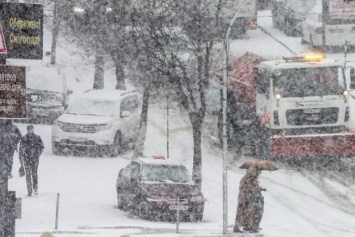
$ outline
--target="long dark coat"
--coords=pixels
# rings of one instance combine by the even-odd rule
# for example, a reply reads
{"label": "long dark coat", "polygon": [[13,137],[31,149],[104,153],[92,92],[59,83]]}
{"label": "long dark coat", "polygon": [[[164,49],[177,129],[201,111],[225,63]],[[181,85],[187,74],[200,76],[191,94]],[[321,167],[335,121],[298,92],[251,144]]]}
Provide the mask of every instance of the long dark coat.
{"label": "long dark coat", "polygon": [[238,199],[237,213],[236,220],[239,226],[244,226],[244,228],[250,228],[256,230],[258,230],[261,219],[263,214],[264,204],[264,199],[261,193],[261,188],[259,184],[258,178],[254,174],[248,173],[241,179],[240,183]]}

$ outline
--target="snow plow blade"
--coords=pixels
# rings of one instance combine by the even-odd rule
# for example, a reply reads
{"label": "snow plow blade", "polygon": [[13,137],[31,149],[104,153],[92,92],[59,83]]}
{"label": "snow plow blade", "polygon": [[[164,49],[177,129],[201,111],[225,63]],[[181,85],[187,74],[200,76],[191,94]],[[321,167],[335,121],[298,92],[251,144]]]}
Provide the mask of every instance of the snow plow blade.
{"label": "snow plow blade", "polygon": [[272,156],[275,158],[290,157],[314,157],[328,155],[335,155],[333,156],[341,155],[345,156],[355,154],[355,133],[339,133],[337,134],[321,134],[303,135],[281,136],[272,136],[271,139]]}

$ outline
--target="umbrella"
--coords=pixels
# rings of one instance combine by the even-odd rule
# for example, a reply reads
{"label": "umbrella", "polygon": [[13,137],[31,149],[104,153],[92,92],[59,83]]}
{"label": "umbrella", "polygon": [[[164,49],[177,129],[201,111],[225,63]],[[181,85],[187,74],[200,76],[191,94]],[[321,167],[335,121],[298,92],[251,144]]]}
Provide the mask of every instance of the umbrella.
{"label": "umbrella", "polygon": [[243,163],[240,167],[242,169],[247,169],[251,167],[254,167],[260,170],[266,170],[273,171],[278,169],[274,163],[270,161],[262,160],[251,160]]}

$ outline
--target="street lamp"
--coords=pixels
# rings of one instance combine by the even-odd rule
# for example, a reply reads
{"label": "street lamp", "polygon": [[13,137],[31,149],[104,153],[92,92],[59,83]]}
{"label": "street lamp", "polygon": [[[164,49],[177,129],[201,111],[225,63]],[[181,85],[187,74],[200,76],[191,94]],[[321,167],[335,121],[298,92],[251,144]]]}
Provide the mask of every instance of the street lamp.
{"label": "street lamp", "polygon": [[244,8],[244,7],[248,1],[244,0],[237,9],[238,9],[234,14],[229,24],[225,35],[224,44],[224,49],[225,57],[223,75],[223,85],[224,83],[223,92],[223,234],[227,234],[228,230],[228,219],[227,190],[227,128],[226,124],[227,120],[227,92],[229,84],[229,36],[232,25],[233,26],[234,22],[239,14],[240,10]]}

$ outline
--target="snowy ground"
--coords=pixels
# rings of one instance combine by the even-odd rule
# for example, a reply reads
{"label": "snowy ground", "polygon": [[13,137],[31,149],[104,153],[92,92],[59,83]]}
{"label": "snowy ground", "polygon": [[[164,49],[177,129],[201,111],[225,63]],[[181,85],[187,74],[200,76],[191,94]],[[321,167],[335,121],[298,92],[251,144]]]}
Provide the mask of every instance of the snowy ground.
{"label": "snowy ground", "polygon": [[[52,155],[50,140],[51,125],[35,125],[35,132],[41,136],[45,144],[45,151],[41,158],[39,169],[39,196],[26,197],[25,179],[19,177],[16,172],[19,167],[18,156],[16,152],[13,172],[15,177],[9,181],[9,189],[15,191],[18,197],[22,198],[22,218],[16,221],[16,236],[23,237],[40,236],[44,231],[53,232],[55,236],[140,236],[222,236],[223,215],[222,206],[222,152],[203,139],[203,179],[202,192],[207,200],[203,221],[195,223],[180,223],[180,233],[176,233],[175,223],[142,220],[118,209],[116,205],[115,181],[119,170],[129,162],[132,154],[130,150],[115,158],[71,157]],[[337,182],[308,171],[295,171],[282,168],[278,171],[261,173],[260,184],[268,190],[265,194],[265,212],[261,224],[263,236],[355,236],[355,185],[350,183]],[[68,82],[76,95],[92,86],[93,72],[92,59],[81,59],[71,53],[71,48],[62,40],[59,44],[58,65],[67,76]],[[230,47],[234,55],[240,55],[247,51],[273,58],[292,54],[259,30],[247,33],[246,38],[233,41]],[[171,116],[170,126],[170,158],[180,160],[191,170],[192,166],[192,137],[191,130],[185,119],[178,119],[178,116]],[[145,154],[166,154],[166,130],[165,109],[161,106],[153,106],[150,111]],[[244,159],[235,161],[229,155],[228,186],[228,224],[232,227],[234,222],[239,182],[245,171],[238,168]],[[281,41],[287,43],[293,51],[299,53],[307,50],[307,46],[300,45],[300,38],[285,37],[283,33],[271,27],[271,18],[264,17],[258,22]],[[50,58],[46,58],[41,61],[31,62],[24,60],[8,60],[8,64],[19,65],[48,64]],[[60,208],[58,230],[55,230],[55,212],[57,193],[60,193]],[[108,88],[114,81],[113,72],[109,70],[105,76]],[[45,35],[45,52],[50,49],[50,35]],[[18,124],[20,130],[24,135],[26,124]],[[262,11],[260,16],[267,16],[270,11]],[[353,53],[349,57],[355,58]]]}

